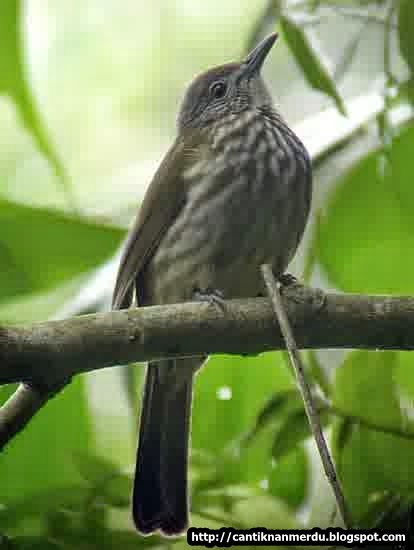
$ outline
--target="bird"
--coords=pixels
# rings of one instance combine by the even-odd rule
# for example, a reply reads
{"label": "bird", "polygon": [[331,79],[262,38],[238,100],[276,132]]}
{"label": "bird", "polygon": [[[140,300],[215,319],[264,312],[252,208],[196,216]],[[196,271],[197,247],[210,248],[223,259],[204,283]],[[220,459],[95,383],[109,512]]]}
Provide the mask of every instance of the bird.
{"label": "bird", "polygon": [[[277,33],[265,37],[243,60],[214,67],[195,77],[186,90],[178,113],[176,138],[153,177],[124,246],[113,294],[112,309],[119,309],[202,300],[214,305],[228,299],[254,297],[263,292],[260,265],[269,262],[276,277],[282,276],[301,241],[310,211],[312,188],[311,162],[306,148],[274,106],[271,95],[261,75],[261,69],[277,38]],[[205,359],[196,357],[150,361],[147,368],[142,399],[135,473],[132,495],[132,517],[137,530],[143,535],[159,532],[165,536],[178,536],[188,527],[189,505],[187,474],[193,380]]]}

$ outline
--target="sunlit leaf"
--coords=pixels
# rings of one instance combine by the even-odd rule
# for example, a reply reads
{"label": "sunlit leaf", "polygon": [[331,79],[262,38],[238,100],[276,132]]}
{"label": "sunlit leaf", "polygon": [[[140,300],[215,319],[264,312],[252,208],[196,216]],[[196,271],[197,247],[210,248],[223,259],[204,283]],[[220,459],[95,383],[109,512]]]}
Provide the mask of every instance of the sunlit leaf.
{"label": "sunlit leaf", "polygon": [[[369,429],[354,423],[346,431],[346,437],[336,435],[334,441],[340,440],[341,450],[336,452],[340,476],[353,513],[356,519],[366,516],[371,502],[375,502],[376,496],[384,491],[405,495],[408,499],[414,490],[414,482],[412,474],[412,465],[414,461],[414,447],[411,439],[400,437]],[[354,352],[348,356],[336,375],[334,404],[344,411],[383,426],[403,430],[408,424],[408,419],[403,415],[398,396],[398,388],[395,382],[395,373],[398,366],[398,354],[390,352]]]}
{"label": "sunlit leaf", "polygon": [[279,18],[279,22],[283,31],[285,39],[290,49],[310,86],[319,91],[324,93],[333,99],[338,109],[342,114],[346,115],[345,106],[338,92],[335,84],[328,70],[322,53],[318,51],[315,45],[315,39],[311,40],[309,36],[295,20],[285,13]]}
{"label": "sunlit leaf", "polygon": [[401,352],[399,355],[399,363],[395,375],[395,380],[401,390],[402,396],[407,398],[414,403],[414,359],[411,352]]}
{"label": "sunlit leaf", "polygon": [[1,302],[0,307],[0,319],[3,324],[28,323],[42,321],[52,317],[59,312],[66,302],[72,298],[79,292],[79,288],[83,285],[86,279],[86,275],[81,275],[45,291],[15,296],[10,299]]}
{"label": "sunlit leaf", "polygon": [[297,446],[294,451],[273,462],[271,471],[268,476],[269,484],[269,492],[274,496],[279,498],[285,502],[292,508],[296,508],[302,504],[306,495],[308,484],[309,469],[307,456],[304,450],[303,446]]}
{"label": "sunlit leaf", "polygon": [[[259,439],[245,452],[229,442],[240,441],[243,435],[250,429],[263,405],[274,393],[293,387],[292,376],[280,353],[266,353],[256,357],[246,357],[218,356],[211,358],[197,377],[196,382],[193,412],[192,447],[210,452],[214,456],[220,459],[221,475],[225,476],[227,483],[246,481],[258,482],[267,470],[271,458],[269,446],[271,442],[267,438]],[[206,411],[208,411],[208,423],[206,419]],[[226,459],[222,458],[224,451]]]}
{"label": "sunlit leaf", "polygon": [[259,432],[270,423],[274,423],[278,418],[279,416],[284,414],[286,407],[289,403],[289,401],[296,398],[296,390],[291,389],[284,392],[280,392],[271,397],[264,405],[257,416],[253,427],[246,435],[244,439],[244,444],[250,444]]}
{"label": "sunlit leaf", "polygon": [[14,100],[21,119],[26,128],[32,135],[39,149],[49,160],[66,192],[69,192],[68,178],[60,158],[51,142],[36,105],[28,83],[27,72],[25,64],[25,52],[23,26],[24,1],[20,0],[2,0],[1,4],[0,27],[0,94],[6,94]]}
{"label": "sunlit leaf", "polygon": [[84,386],[84,378],[78,377],[58,395],[49,401],[41,411],[34,417],[21,434],[10,442],[0,455],[0,503],[11,506],[21,500],[42,492],[46,493],[54,489],[81,483],[81,479],[72,456],[78,452],[86,452],[93,448],[93,440]]}
{"label": "sunlit leaf", "polygon": [[414,286],[412,274],[414,270],[414,257],[406,252],[414,247],[414,234],[412,230],[412,221],[414,198],[414,189],[411,175],[412,153],[414,145],[414,128],[410,127],[404,130],[394,139],[388,155],[389,166],[384,170],[384,161],[381,151],[374,152],[366,156],[346,173],[331,195],[327,205],[325,217],[321,220],[319,248],[319,260],[331,283],[341,289],[348,291],[372,293],[412,293]]}

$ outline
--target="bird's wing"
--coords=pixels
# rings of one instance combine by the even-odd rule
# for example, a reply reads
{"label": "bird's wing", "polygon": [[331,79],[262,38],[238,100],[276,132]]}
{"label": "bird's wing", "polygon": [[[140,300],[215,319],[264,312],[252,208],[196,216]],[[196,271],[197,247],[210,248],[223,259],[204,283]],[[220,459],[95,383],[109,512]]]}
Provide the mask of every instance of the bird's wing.
{"label": "bird's wing", "polygon": [[190,162],[195,160],[199,157],[202,150],[201,143],[199,136],[193,135],[184,137],[179,137],[166,155],[154,176],[146,194],[135,222],[127,238],[121,259],[113,295],[112,304],[112,309],[119,309],[126,308],[131,304],[135,280],[152,256],[162,237],[185,203],[188,183],[184,176],[185,171]]}

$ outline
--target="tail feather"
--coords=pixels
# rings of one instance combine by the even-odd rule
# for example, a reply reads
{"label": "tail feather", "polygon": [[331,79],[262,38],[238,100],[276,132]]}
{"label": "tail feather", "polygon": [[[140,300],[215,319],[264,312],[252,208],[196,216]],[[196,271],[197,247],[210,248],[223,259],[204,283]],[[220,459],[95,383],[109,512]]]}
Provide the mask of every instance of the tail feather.
{"label": "tail feather", "polygon": [[142,408],[133,495],[133,519],[138,530],[145,535],[159,529],[167,535],[178,534],[186,528],[188,518],[187,469],[192,390],[192,376],[188,376],[175,386],[170,377],[166,376],[167,370],[174,368],[174,361],[168,361],[171,365],[149,364],[146,380]]}

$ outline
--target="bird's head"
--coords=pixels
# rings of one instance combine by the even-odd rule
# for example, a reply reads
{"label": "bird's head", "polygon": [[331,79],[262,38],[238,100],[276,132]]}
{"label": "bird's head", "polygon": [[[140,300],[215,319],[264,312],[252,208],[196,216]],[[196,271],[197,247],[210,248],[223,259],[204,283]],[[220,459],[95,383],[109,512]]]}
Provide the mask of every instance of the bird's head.
{"label": "bird's head", "polygon": [[178,129],[189,128],[201,128],[220,119],[224,116],[232,113],[236,114],[252,107],[258,107],[271,104],[271,97],[260,74],[261,67],[277,38],[277,34],[273,33],[261,41],[247,56],[244,60],[238,63],[231,63],[212,68],[196,77],[189,86],[182,102],[178,118]]}

